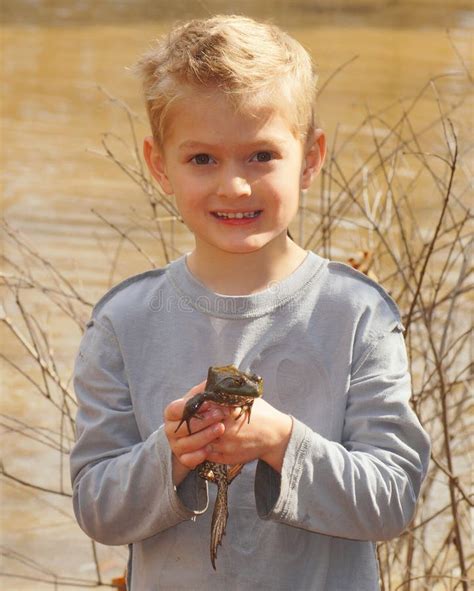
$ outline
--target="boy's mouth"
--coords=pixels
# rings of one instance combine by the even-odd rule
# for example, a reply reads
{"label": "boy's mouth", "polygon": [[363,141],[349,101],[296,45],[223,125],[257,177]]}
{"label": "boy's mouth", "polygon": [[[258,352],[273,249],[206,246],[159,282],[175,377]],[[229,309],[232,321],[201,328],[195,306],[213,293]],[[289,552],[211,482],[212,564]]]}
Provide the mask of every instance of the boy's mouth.
{"label": "boy's mouth", "polygon": [[262,210],[252,210],[248,211],[215,211],[211,212],[214,217],[224,220],[228,219],[237,220],[249,219],[253,219],[257,217],[261,214]]}

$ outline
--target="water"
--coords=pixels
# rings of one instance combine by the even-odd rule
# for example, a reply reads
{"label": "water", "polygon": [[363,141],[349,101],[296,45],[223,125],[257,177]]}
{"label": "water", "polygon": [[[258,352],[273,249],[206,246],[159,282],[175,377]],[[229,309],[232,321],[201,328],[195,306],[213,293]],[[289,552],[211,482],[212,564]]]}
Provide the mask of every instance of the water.
{"label": "water", "polygon": [[[6,0],[3,6],[2,62],[4,90],[2,101],[3,210],[8,223],[25,234],[31,245],[66,273],[93,302],[108,286],[122,278],[149,268],[149,262],[131,249],[125,249],[113,274],[110,269],[118,234],[90,211],[94,209],[122,228],[150,213],[142,192],[111,162],[93,152],[100,150],[101,135],[106,131],[131,140],[125,113],[101,89],[125,102],[141,117],[136,123],[139,138],[148,133],[137,83],[126,70],[154,37],[165,31],[174,19],[231,11],[235,3],[202,0],[198,2],[57,0],[44,1]],[[458,72],[463,69],[445,30],[449,27],[451,40],[465,59],[472,55],[472,39],[468,29],[473,23],[468,1],[420,0],[416,2],[369,0],[357,2],[328,0],[324,2],[306,0],[299,2],[239,2],[241,13],[272,19],[298,38],[312,53],[320,73],[321,87],[340,66],[352,60],[322,91],[318,109],[319,120],[331,142],[338,124],[338,138],[342,141],[369,110],[373,112],[402,97],[413,97],[430,77],[449,72]],[[2,497],[3,514],[2,543],[7,553],[1,572],[51,580],[51,573],[88,579],[95,577],[89,542],[71,519],[70,499],[42,494],[4,479]],[[56,452],[45,453],[32,441],[14,434],[11,420],[3,419],[2,443],[6,468],[18,477],[58,489],[60,468]],[[59,429],[39,396],[19,373],[5,367],[2,413],[42,428]],[[68,331],[37,303],[39,317],[44,319],[55,343],[55,359],[68,376],[80,333],[73,323]],[[122,570],[124,553],[120,550],[101,548],[100,556],[107,581]],[[23,350],[5,329],[1,334],[9,357],[28,371],[34,371]],[[4,578],[4,589],[51,589],[51,585],[12,577]],[[157,240],[139,231],[140,243],[159,265],[165,260]],[[464,91],[457,76],[440,80],[440,85],[452,98]],[[178,230],[176,244],[180,253],[190,245],[189,236]],[[355,142],[356,156],[362,157],[368,138],[363,135]],[[37,566],[21,564],[12,553],[16,552],[35,561]],[[12,258],[18,254],[9,241],[3,250]],[[432,114],[433,100],[427,101],[426,122]],[[418,206],[430,208],[420,191]],[[63,479],[67,482],[67,469],[63,467]],[[423,125],[423,109],[418,124]]]}

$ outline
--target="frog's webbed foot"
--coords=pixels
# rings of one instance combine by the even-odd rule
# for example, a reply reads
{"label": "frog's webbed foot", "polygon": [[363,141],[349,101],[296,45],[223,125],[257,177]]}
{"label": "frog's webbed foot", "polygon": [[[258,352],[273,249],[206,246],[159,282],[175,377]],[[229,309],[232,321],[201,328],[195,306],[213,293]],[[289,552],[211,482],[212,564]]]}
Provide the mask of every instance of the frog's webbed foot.
{"label": "frog's webbed foot", "polygon": [[181,419],[175,431],[176,433],[185,421],[190,435],[192,434],[190,427],[190,419],[195,418],[202,420],[202,417],[198,413],[201,406],[207,398],[206,392],[201,392],[188,399],[185,405]]}
{"label": "frog's webbed foot", "polygon": [[236,418],[235,420],[237,420],[245,413],[247,416],[247,422],[250,423],[251,410],[253,405],[254,400],[252,400],[247,403],[243,405],[242,404],[241,410],[239,414]]}

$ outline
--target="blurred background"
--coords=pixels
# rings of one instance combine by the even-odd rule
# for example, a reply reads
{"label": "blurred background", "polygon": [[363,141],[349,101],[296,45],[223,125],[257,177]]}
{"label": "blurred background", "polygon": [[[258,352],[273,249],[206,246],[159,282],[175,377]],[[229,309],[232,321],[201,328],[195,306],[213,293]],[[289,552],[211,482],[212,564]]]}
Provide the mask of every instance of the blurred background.
{"label": "blurred background", "polygon": [[[3,274],[1,443],[3,448],[1,588],[14,590],[73,589],[109,583],[124,572],[126,550],[92,545],[76,524],[72,515],[66,453],[72,439],[74,407],[70,381],[75,351],[91,306],[109,286],[130,275],[158,266],[188,250],[192,243],[187,231],[173,217],[173,204],[161,203],[140,165],[137,153],[148,130],[139,85],[127,69],[153,40],[178,20],[220,13],[239,13],[275,22],[298,39],[310,51],[320,75],[319,123],[327,132],[332,158],[293,229],[301,244],[335,258],[370,257],[377,251],[370,234],[381,228],[341,224],[339,231],[320,221],[337,217],[330,204],[318,201],[332,178],[333,161],[363,178],[351,196],[364,195],[366,212],[388,193],[379,182],[364,193],[364,180],[370,172],[370,161],[388,130],[412,129],[412,138],[423,137],[424,144],[410,144],[409,151],[453,155],[453,136],[443,114],[449,115],[464,155],[456,200],[466,200],[466,180],[473,177],[468,145],[472,139],[472,4],[466,0],[311,0],[290,1],[160,0],[4,0],[2,6],[2,185],[4,225],[2,247],[5,265]],[[420,576],[411,583],[386,577],[385,589],[463,589],[471,559],[453,538],[467,535],[448,525],[440,546],[429,551],[432,579]],[[418,177],[403,161],[397,173],[412,184],[410,208],[433,229],[443,206],[443,188],[450,187],[448,172],[430,168]],[[446,463],[437,472],[446,485],[446,503],[457,504],[463,496],[452,482],[455,467],[461,477],[469,466]],[[374,267],[378,277],[393,271],[394,263],[380,255]],[[464,257],[463,229],[452,214],[451,224],[458,231],[459,261]],[[417,233],[428,243],[433,231],[417,223]],[[437,558],[447,564],[455,556],[453,564],[442,571]],[[442,518],[452,524],[453,514],[448,511]],[[405,314],[416,314],[407,300]],[[392,552],[392,569],[398,563]]]}

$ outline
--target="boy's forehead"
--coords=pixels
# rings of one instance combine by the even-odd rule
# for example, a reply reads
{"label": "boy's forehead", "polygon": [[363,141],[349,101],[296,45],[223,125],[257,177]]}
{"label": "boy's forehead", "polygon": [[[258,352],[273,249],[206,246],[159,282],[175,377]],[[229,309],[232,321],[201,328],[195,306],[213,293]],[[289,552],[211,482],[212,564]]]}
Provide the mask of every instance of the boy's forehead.
{"label": "boy's forehead", "polygon": [[[164,131],[164,141],[171,138],[179,130],[184,137],[180,143],[183,148],[191,148],[212,137],[216,140],[225,133],[226,129],[233,127],[238,134],[254,135],[256,142],[265,139],[277,143],[286,141],[288,137],[288,131],[295,136],[295,108],[284,100],[278,99],[264,101],[245,97],[237,102],[221,91],[213,91],[191,91],[174,102],[168,113]],[[277,120],[279,125],[274,125]]]}

